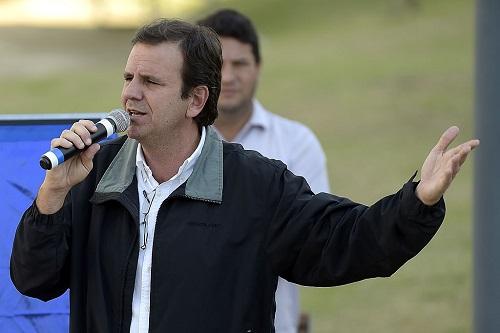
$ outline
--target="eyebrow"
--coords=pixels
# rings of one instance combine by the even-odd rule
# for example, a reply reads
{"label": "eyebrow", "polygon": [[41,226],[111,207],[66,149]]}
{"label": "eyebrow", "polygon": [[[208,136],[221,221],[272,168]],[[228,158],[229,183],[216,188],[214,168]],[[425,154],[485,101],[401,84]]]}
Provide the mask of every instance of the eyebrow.
{"label": "eyebrow", "polygon": [[236,63],[249,63],[250,61],[249,59],[245,58],[238,58],[230,60],[231,62]]}
{"label": "eyebrow", "polygon": [[[139,73],[138,75],[143,79],[147,80],[151,80],[157,82],[162,82],[162,81],[159,77],[149,74],[143,74]],[[126,71],[123,73],[123,77],[125,78],[129,78],[134,76],[134,74]]]}

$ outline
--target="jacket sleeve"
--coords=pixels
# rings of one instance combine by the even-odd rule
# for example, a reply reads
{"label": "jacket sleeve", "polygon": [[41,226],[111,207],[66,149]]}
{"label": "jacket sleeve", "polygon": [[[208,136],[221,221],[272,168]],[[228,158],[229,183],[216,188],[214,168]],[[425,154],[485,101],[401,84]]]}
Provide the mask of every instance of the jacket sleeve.
{"label": "jacket sleeve", "polygon": [[56,213],[49,215],[41,214],[36,206],[35,202],[26,210],[16,230],[10,264],[10,275],[15,286],[22,294],[46,301],[62,295],[67,289],[69,285],[69,253],[71,238],[70,225],[64,218],[68,203],[67,199],[64,207]]}
{"label": "jacket sleeve", "polygon": [[321,286],[341,285],[368,278],[390,276],[407,261],[417,254],[430,240],[437,231],[444,218],[445,208],[443,198],[435,206],[426,206],[415,195],[416,183],[411,179],[396,193],[380,200],[370,207],[353,202],[348,199],[324,193],[314,195],[303,178],[295,176],[285,169],[280,177],[279,184],[280,194],[278,202],[274,202],[274,217],[268,231],[267,249],[271,264],[276,273],[290,281],[304,285]]}

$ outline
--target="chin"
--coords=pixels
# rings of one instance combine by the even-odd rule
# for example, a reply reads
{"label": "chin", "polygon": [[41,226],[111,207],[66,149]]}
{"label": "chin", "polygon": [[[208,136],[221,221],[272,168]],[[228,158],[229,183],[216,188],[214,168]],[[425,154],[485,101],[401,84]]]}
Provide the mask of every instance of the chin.
{"label": "chin", "polygon": [[127,132],[127,136],[130,138],[134,139],[139,140],[140,135],[139,134],[138,132],[134,130],[135,129],[131,127],[133,126],[130,126]]}
{"label": "chin", "polygon": [[226,104],[226,105],[218,107],[220,113],[225,114],[233,114],[237,113],[241,110],[241,106],[239,105],[233,104],[235,105]]}

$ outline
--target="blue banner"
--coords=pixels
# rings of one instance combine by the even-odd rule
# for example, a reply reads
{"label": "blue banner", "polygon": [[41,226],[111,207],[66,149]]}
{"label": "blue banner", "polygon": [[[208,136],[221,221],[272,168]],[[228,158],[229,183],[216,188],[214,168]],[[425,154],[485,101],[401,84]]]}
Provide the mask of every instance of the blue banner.
{"label": "blue banner", "polygon": [[50,148],[50,139],[59,136],[62,130],[69,128],[75,120],[71,119],[64,123],[57,119],[52,125],[50,120],[44,119],[38,124],[34,121],[21,121],[17,124],[11,121],[0,124],[0,186],[2,193],[2,200],[0,200],[0,254],[0,332],[21,333],[69,332],[69,299],[68,292],[56,299],[46,302],[21,295],[14,287],[9,274],[9,264],[15,230],[24,211],[31,205],[42,182],[45,172],[39,165],[40,156]]}

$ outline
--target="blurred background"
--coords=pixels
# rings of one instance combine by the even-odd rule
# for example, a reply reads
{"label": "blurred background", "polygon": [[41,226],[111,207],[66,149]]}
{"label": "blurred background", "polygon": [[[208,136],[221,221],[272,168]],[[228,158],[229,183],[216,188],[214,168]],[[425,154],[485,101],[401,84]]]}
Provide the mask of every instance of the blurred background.
{"label": "blurred background", "polygon": [[[326,152],[333,192],[369,204],[384,195],[394,192],[417,170],[443,130],[452,124],[461,127],[460,142],[473,135],[473,92],[474,0],[313,0],[309,1],[289,0],[246,1],[233,0],[0,0],[0,88],[3,98],[0,114],[106,112],[119,105],[123,71],[135,27],[156,17],[175,17],[193,21],[219,8],[228,7],[238,9],[252,18],[261,37],[263,64],[257,98],[272,111],[307,124],[318,136]],[[444,225],[430,244],[416,257],[389,279],[376,279],[334,288],[301,288],[302,310],[312,315],[312,332],[469,332],[472,328],[472,161],[469,161],[447,195],[448,213]]]}

